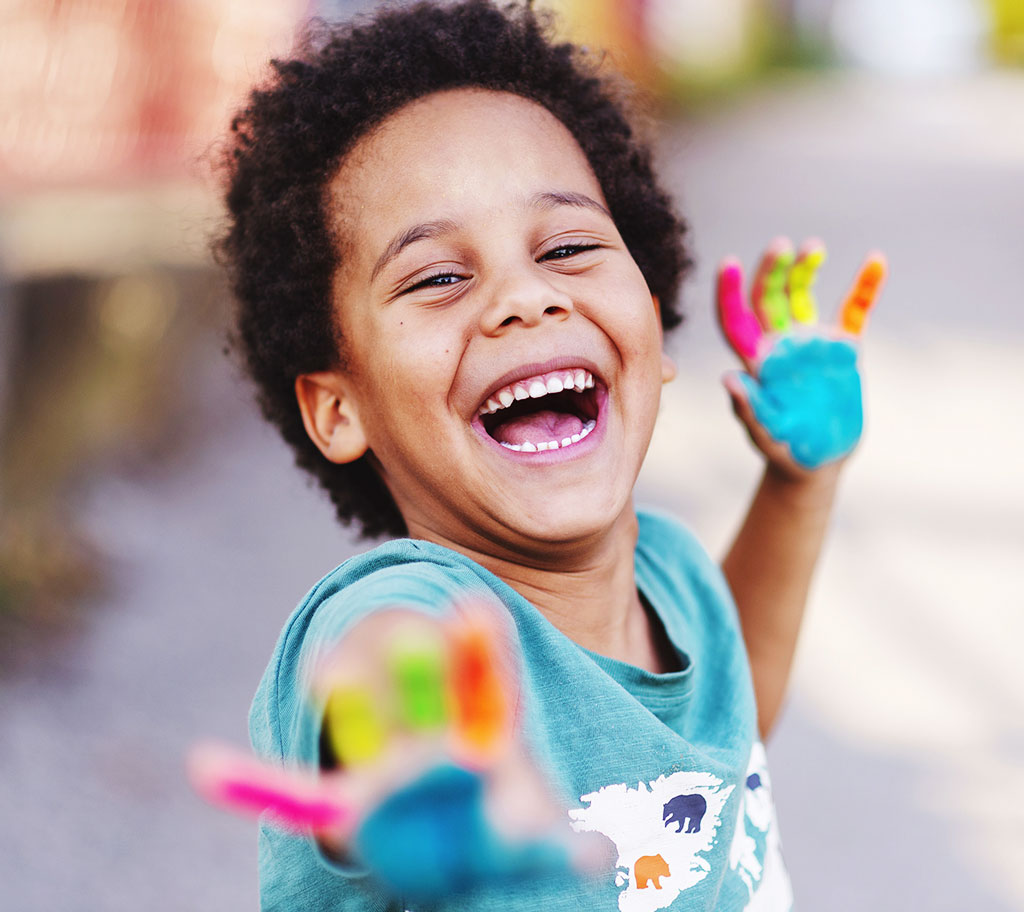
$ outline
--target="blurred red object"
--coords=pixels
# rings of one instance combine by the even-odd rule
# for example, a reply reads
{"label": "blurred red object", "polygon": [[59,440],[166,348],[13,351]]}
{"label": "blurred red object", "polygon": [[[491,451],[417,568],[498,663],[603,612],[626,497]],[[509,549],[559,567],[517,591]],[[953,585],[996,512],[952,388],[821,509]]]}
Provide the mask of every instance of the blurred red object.
{"label": "blurred red object", "polygon": [[302,0],[13,0],[0,11],[0,191],[14,192],[53,187],[137,183],[186,175],[214,140],[226,130],[230,113],[274,53],[286,52],[307,4]]}

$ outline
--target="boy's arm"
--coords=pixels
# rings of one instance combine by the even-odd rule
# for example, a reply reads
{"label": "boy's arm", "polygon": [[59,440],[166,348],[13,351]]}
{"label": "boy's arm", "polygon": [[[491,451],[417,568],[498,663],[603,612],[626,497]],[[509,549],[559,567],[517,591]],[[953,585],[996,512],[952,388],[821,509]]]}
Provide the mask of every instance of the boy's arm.
{"label": "boy's arm", "polygon": [[438,618],[409,607],[389,607],[367,614],[336,639],[312,644],[303,675],[310,720],[318,720],[319,770],[306,761],[278,767],[221,745],[200,745],[190,756],[190,775],[197,790],[210,801],[240,813],[263,816],[264,822],[301,836],[312,837],[338,877],[372,876],[367,889],[427,904],[499,879],[559,875],[593,866],[591,845],[581,846],[569,830],[565,813],[528,755],[518,731],[518,657],[514,631],[498,605],[463,599]]}
{"label": "boy's arm", "polygon": [[737,605],[750,663],[761,735],[764,739],[774,726],[784,697],[813,572],[820,554],[831,511],[840,469],[835,463],[803,479],[790,477],[769,463],[745,519],[721,566]]}
{"label": "boy's arm", "polygon": [[812,576],[823,545],[842,465],[858,443],[862,427],[861,393],[855,342],[886,273],[885,259],[874,253],[867,259],[841,309],[836,327],[823,334],[815,329],[816,305],[811,290],[817,268],[825,258],[821,242],[809,241],[795,258],[788,241],[780,237],[767,250],[754,277],[750,307],[743,293],[741,268],[735,260],[725,260],[719,272],[717,312],[725,336],[747,370],[724,378],[736,415],[766,459],[766,469],[746,517],[721,566],[737,605],[749,658],[762,738],[772,730],[785,694]]}

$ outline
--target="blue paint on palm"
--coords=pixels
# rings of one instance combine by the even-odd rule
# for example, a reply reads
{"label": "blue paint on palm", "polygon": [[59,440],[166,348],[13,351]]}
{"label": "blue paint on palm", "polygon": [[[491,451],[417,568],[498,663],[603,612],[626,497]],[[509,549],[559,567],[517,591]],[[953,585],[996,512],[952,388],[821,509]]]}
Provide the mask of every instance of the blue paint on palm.
{"label": "blue paint on palm", "polygon": [[502,839],[489,824],[483,807],[484,780],[477,774],[449,764],[434,768],[408,786],[390,795],[369,815],[357,831],[354,846],[361,859],[395,894],[419,902],[431,901],[500,880],[567,871],[570,862],[564,848],[553,843],[538,841],[511,844]]}
{"label": "blue paint on palm", "polygon": [[788,444],[794,460],[805,468],[814,469],[848,454],[860,438],[863,425],[861,388],[856,349],[848,342],[813,336],[793,336],[782,337],[761,365],[758,380],[745,375],[741,377],[756,418],[775,440]]}

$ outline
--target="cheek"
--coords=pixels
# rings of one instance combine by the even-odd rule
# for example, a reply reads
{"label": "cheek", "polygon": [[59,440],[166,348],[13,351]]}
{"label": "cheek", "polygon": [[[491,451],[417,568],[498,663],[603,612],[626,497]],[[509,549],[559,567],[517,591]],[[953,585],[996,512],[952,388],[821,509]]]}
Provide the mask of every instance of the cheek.
{"label": "cheek", "polygon": [[593,291],[600,296],[603,321],[607,328],[632,352],[643,352],[652,346],[661,349],[661,324],[658,309],[638,267],[630,260],[629,266],[612,279],[605,274]]}
{"label": "cheek", "polygon": [[460,359],[463,346],[460,333],[443,319],[429,321],[400,321],[398,325],[383,343],[389,353],[390,373],[399,381],[415,384],[414,391],[420,395],[433,395],[442,392],[446,393],[451,381],[452,372]]}
{"label": "cheek", "polygon": [[456,336],[440,327],[399,319],[374,338],[367,379],[376,410],[383,422],[391,424],[400,418],[407,424],[412,417],[417,425],[429,425],[446,408],[454,372],[458,364],[461,350]]}
{"label": "cheek", "polygon": [[660,368],[662,343],[662,335],[659,316],[649,298],[646,303],[642,301],[631,307],[616,307],[609,316],[607,325],[624,359],[639,361],[655,360]]}

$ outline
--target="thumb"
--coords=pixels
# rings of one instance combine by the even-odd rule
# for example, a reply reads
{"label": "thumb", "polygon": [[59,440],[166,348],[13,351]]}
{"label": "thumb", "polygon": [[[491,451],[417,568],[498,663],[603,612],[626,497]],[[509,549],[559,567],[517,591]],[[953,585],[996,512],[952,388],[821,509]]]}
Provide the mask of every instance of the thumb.
{"label": "thumb", "polygon": [[777,450],[782,446],[779,436],[785,431],[787,423],[782,412],[760,383],[749,374],[738,371],[731,371],[722,376],[722,381],[729,395],[735,415],[745,428],[755,446],[772,459],[778,456]]}
{"label": "thumb", "polygon": [[736,416],[752,432],[755,427],[769,425],[777,415],[777,409],[765,395],[762,386],[752,375],[739,371],[729,371],[723,375],[722,382],[728,393]]}

